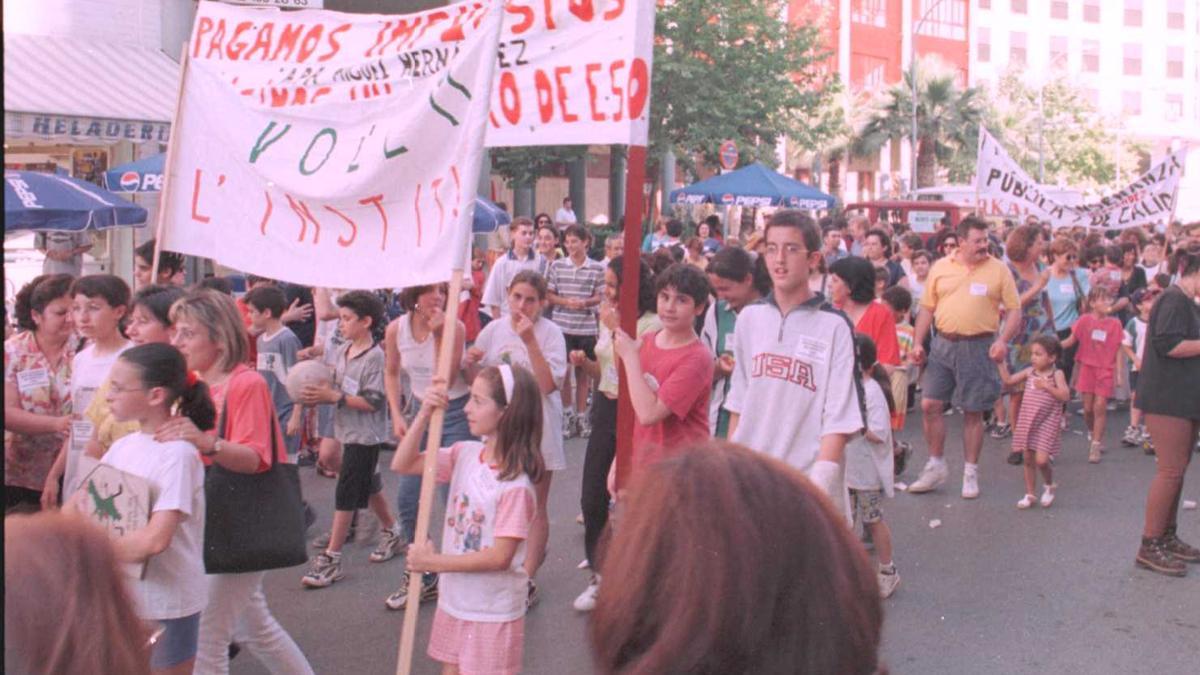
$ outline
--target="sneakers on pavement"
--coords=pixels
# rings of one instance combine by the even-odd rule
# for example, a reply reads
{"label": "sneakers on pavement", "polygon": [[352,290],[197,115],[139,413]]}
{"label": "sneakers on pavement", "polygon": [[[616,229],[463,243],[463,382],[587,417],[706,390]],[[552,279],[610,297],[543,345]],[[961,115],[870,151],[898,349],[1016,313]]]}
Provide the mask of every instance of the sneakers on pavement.
{"label": "sneakers on pavement", "polygon": [[918,479],[909,485],[907,492],[917,494],[930,492],[943,484],[948,477],[948,470],[943,462],[936,462],[929,460],[924,467]]}
{"label": "sneakers on pavement", "polygon": [[[403,575],[400,588],[385,599],[385,606],[391,610],[402,610],[406,608],[409,589],[410,574],[406,570]],[[425,602],[437,598],[438,594],[438,575],[433,573],[427,573],[422,575],[420,602]]]}
{"label": "sneakers on pavement", "polygon": [[576,432],[576,418],[574,413],[569,411],[563,413],[563,435],[566,440],[574,437]]}
{"label": "sneakers on pavement", "polygon": [[978,483],[978,477],[977,470],[973,471],[969,469],[964,470],[962,489],[961,494],[962,498],[967,499],[974,499],[978,497],[980,493]]}
{"label": "sneakers on pavement", "polygon": [[599,589],[600,579],[598,575],[592,575],[588,585],[580,595],[573,601],[573,606],[576,611],[583,612],[590,612],[595,608],[597,595]]}
{"label": "sneakers on pavement", "polygon": [[332,556],[323,551],[314,559],[309,572],[302,579],[302,585],[309,588],[324,588],[343,578],[344,574],[341,567],[341,555]]}
{"label": "sneakers on pavement", "polygon": [[374,551],[369,556],[369,561],[377,563],[387,561],[398,555],[402,554],[406,548],[406,543],[403,538],[399,524],[395,524],[391,529],[382,532],[379,542]]}
{"label": "sneakers on pavement", "polygon": [[577,416],[576,421],[576,425],[579,438],[586,439],[590,437],[591,431],[590,421],[586,413]]}
{"label": "sneakers on pavement", "polygon": [[1090,446],[1088,458],[1089,463],[1096,464],[1100,462],[1102,453],[1101,444],[1099,441],[1093,441]]}
{"label": "sneakers on pavement", "polygon": [[1002,439],[1008,437],[1011,433],[1011,425],[1007,423],[993,425],[990,436],[995,439]]}
{"label": "sneakers on pavement", "polygon": [[1044,508],[1049,508],[1053,503],[1055,499],[1055,491],[1058,485],[1054,484],[1048,484],[1044,486],[1044,490],[1040,500],[1040,505]]}
{"label": "sneakers on pavement", "polygon": [[526,607],[527,611],[533,608],[538,603],[539,599],[538,587],[532,579],[528,579],[528,588],[526,602]]}
{"label": "sneakers on pavement", "polygon": [[1141,434],[1137,428],[1133,426],[1127,426],[1121,441],[1123,445],[1131,447],[1141,444]]}
{"label": "sneakers on pavement", "polygon": [[882,598],[889,598],[895,591],[900,583],[900,577],[897,571],[893,568],[892,572],[888,573],[882,571],[878,572],[877,576],[880,589],[880,594]]}
{"label": "sneakers on pavement", "polygon": [[912,454],[912,448],[910,443],[901,441],[896,444],[894,455],[894,476],[899,476],[905,471],[907,464]]}
{"label": "sneakers on pavement", "polygon": [[1017,508],[1023,510],[1031,508],[1037,501],[1037,499],[1035,495],[1027,493],[1017,504]]}
{"label": "sneakers on pavement", "polygon": [[1019,451],[1014,451],[1009,453],[1006,462],[1011,465],[1018,466],[1023,465],[1023,453]]}

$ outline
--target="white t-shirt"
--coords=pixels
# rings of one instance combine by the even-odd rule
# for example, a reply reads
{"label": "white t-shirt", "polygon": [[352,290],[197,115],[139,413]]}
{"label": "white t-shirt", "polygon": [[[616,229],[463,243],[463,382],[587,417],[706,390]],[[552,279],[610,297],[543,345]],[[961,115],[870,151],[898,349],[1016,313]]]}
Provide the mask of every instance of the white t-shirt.
{"label": "white t-shirt", "polygon": [[482,290],[481,303],[485,308],[498,307],[500,316],[492,318],[497,319],[508,316],[509,310],[507,299],[508,289],[513,278],[520,272],[524,270],[532,270],[545,276],[548,265],[547,261],[540,255],[530,250],[526,257],[519,260],[511,249],[507,253],[495,260]]}
{"label": "white t-shirt", "polygon": [[202,553],[205,517],[204,468],[195,446],[183,441],[157,442],[150,433],[135,432],[116,441],[102,459],[105,464],[150,481],[153,503],[151,514],[162,511],[179,511],[185,515],[166,550],[148,560],[144,578],[131,580],[129,586],[139,610],[139,616],[146,619],[171,619],[189,616],[203,610],[207,603],[207,585]]}
{"label": "white t-shirt", "polygon": [[73,357],[72,364],[70,392],[75,419],[72,424],[70,443],[64,475],[63,495],[69,497],[78,489],[83,478],[79,473],[79,460],[93,431],[93,423],[83,414],[96,392],[107,378],[111,369],[122,352],[134,345],[127,340],[117,351],[101,356],[97,356],[95,344],[90,344]]}
{"label": "white t-shirt", "polygon": [[[402,370],[409,375],[412,394],[420,400],[435,374],[436,366],[436,348],[432,333],[423,341],[419,342],[413,337],[411,324],[412,320],[412,312],[407,315],[400,317],[396,334],[397,348],[400,354]],[[451,400],[461,398],[469,393],[469,388],[460,374],[456,374],[453,385],[449,388],[448,395]],[[460,324],[457,335],[461,337],[465,331]]]}
{"label": "white t-shirt", "polygon": [[577,216],[573,210],[562,207],[555,212],[555,223],[560,225],[567,224],[577,224]]}
{"label": "white t-shirt", "polygon": [[[783,316],[771,295],[762,301],[746,307],[739,313],[735,328],[734,365],[731,388],[726,397],[724,408],[741,416],[731,440],[778,459],[802,471],[809,472],[818,458],[821,438],[831,433],[854,434],[864,427],[859,378],[855,376],[856,367],[851,324],[844,314],[830,308],[819,295]],[[831,499],[843,512],[848,503],[845,494],[842,499]]]}
{"label": "white t-shirt", "polygon": [[[535,339],[549,367],[557,388],[548,395],[543,397],[543,430],[541,448],[547,471],[559,471],[566,468],[562,431],[562,399],[560,390],[567,370],[567,357],[564,337],[557,325],[542,316],[534,325]],[[513,328],[511,318],[506,317],[491,321],[478,335],[474,345],[485,353],[480,365],[485,367],[505,364],[524,367],[532,373],[532,368],[528,352],[523,341]]]}
{"label": "white t-shirt", "polygon": [[438,608],[461,621],[506,622],[525,616],[528,577],[524,569],[527,540],[531,523],[536,513],[536,495],[529,477],[524,474],[510,480],[500,480],[497,471],[482,460],[484,443],[476,441],[464,441],[438,451],[437,482],[450,484],[446,508],[446,525],[443,532],[441,554],[461,555],[480,551],[493,546],[497,537],[515,538],[521,540],[508,568],[502,571],[463,573],[442,573],[439,582]]}
{"label": "white t-shirt", "polygon": [[881,490],[889,497],[894,496],[894,460],[892,442],[891,420],[885,395],[879,384],[872,378],[862,378],[867,412],[867,428],[883,442],[869,441],[864,434],[857,435],[847,443],[845,452],[846,462],[846,482],[848,488],[862,490]]}
{"label": "white t-shirt", "polygon": [[[1142,320],[1139,316],[1134,316],[1127,323],[1123,332],[1122,344],[1132,349],[1139,360],[1144,358],[1144,355],[1148,326],[1147,322]],[[1137,372],[1136,362],[1130,365],[1135,372]]]}

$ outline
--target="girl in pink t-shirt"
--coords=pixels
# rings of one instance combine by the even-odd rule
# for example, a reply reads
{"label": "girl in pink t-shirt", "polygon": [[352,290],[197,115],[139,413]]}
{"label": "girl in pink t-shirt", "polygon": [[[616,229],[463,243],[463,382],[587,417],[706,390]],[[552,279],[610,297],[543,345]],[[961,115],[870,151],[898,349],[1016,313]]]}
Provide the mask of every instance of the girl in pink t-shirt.
{"label": "girl in pink t-shirt", "polygon": [[[463,441],[437,451],[437,481],[450,483],[441,553],[436,552],[430,540],[414,542],[407,551],[408,572],[435,572],[440,574],[438,604],[427,654],[453,672],[517,673],[521,671],[528,578],[524,565],[526,542],[537,510],[534,486],[545,471],[539,443],[542,430],[542,395],[534,376],[522,367],[503,364],[482,370],[474,380],[465,410],[471,433],[486,441]],[[434,410],[448,406],[446,382],[436,377],[424,395],[422,407],[397,448],[391,467],[395,472],[420,475],[424,461],[419,447]]]}
{"label": "girl in pink t-shirt", "polygon": [[1091,311],[1079,319],[1072,327],[1072,335],[1062,342],[1064,350],[1078,344],[1075,359],[1079,366],[1076,387],[1082,398],[1085,421],[1089,430],[1090,447],[1089,462],[1098,463],[1101,458],[1103,437],[1106,423],[1107,400],[1113,396],[1116,362],[1123,336],[1123,329],[1119,320],[1109,315],[1114,299],[1113,295],[1105,286],[1093,286],[1088,295],[1088,303]]}

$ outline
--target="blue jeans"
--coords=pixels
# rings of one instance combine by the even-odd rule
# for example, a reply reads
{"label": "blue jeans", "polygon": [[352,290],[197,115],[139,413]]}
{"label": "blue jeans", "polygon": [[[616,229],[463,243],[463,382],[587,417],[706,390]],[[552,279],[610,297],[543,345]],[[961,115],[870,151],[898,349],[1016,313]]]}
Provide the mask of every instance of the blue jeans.
{"label": "blue jeans", "polygon": [[[407,542],[413,542],[415,534],[415,529],[422,479],[421,475],[401,475],[399,479],[397,506],[398,514]],[[456,442],[476,439],[471,435],[465,412],[465,406],[469,398],[469,395],[451,400],[445,414],[441,446],[448,447]],[[422,403],[413,395],[404,413],[406,420],[411,422]],[[444,484],[438,486],[437,494],[439,499],[444,502],[448,493],[448,486]],[[427,433],[421,440],[422,449],[427,443]],[[438,528],[436,524],[430,536],[435,536]]]}

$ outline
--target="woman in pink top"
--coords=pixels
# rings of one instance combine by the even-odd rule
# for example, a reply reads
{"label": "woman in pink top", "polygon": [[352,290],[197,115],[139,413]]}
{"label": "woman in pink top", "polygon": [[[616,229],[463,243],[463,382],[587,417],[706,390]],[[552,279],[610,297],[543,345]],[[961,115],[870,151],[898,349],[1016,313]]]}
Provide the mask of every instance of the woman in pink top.
{"label": "woman in pink top", "polygon": [[[233,298],[205,288],[188,293],[172,307],[171,319],[176,332],[172,342],[186,357],[188,366],[208,384],[224,425],[223,435],[201,431],[186,417],[176,418],[159,428],[156,441],[184,440],[198,447],[206,467],[215,464],[237,473],[261,473],[270,467],[272,447],[276,448],[275,461],[288,461],[267,382],[245,363],[249,339]],[[304,674],[313,672],[298,646],[271,615],[262,591],[263,571],[236,574],[209,574],[209,604],[201,616],[199,646],[194,673],[229,673],[228,647],[238,627],[238,643],[266,662],[271,671]]]}

